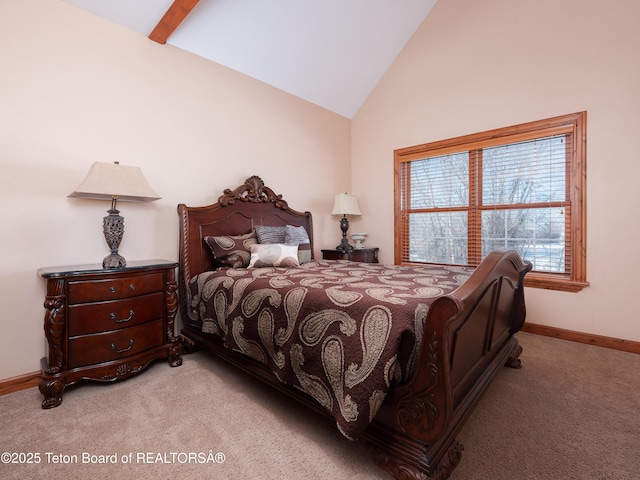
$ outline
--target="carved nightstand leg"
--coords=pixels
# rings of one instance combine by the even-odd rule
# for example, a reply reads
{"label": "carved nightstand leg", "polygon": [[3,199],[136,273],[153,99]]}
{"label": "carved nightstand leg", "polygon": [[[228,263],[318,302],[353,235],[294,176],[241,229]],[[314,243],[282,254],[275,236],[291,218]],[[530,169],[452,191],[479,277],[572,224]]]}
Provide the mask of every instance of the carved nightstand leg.
{"label": "carved nightstand leg", "polygon": [[41,393],[45,398],[42,402],[42,409],[49,409],[59,406],[62,402],[62,398],[65,385],[60,379],[49,379],[43,378],[39,384],[39,389]]}
{"label": "carved nightstand leg", "polygon": [[182,360],[181,355],[183,351],[183,346],[179,343],[177,343],[168,348],[168,362],[171,367],[176,367],[182,365]]}

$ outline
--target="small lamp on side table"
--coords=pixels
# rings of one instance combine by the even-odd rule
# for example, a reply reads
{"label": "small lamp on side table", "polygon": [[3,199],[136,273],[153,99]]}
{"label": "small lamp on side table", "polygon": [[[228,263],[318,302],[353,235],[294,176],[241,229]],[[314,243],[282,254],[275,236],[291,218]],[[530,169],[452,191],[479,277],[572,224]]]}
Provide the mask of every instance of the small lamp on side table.
{"label": "small lamp on side table", "polygon": [[347,233],[349,226],[347,215],[361,215],[361,214],[358,204],[357,197],[346,193],[340,193],[335,195],[333,209],[331,215],[342,215],[340,222],[340,227],[342,231],[342,242],[335,248],[339,250],[351,250],[354,248],[348,242],[347,237]]}
{"label": "small lamp on side table", "polygon": [[103,259],[103,268],[121,268],[126,266],[126,260],[117,252],[124,233],[124,218],[120,216],[116,206],[117,200],[141,202],[151,202],[161,198],[148,183],[139,167],[120,165],[118,161],[112,164],[100,162],[95,162],[84,180],[68,197],[73,198],[83,198],[112,201],[108,216],[104,217],[103,222],[104,236],[112,253]]}

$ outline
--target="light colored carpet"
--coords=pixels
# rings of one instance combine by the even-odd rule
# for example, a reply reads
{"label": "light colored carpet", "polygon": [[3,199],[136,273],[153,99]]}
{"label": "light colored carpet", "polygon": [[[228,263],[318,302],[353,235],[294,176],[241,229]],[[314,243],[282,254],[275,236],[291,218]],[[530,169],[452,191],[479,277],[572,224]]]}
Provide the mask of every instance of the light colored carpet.
{"label": "light colored carpet", "polygon": [[[40,409],[41,395],[36,387],[0,397],[1,424],[0,431],[0,452],[38,453],[40,464],[0,464],[0,479],[113,479],[117,478],[154,479],[355,479],[389,479],[388,475],[373,464],[365,447],[344,439],[333,425],[222,361],[201,352],[185,356],[183,366],[173,369],[164,362],[157,362],[140,375],[123,382],[105,385],[88,382],[67,389],[62,406],[49,410]],[[450,479],[455,480],[639,479],[640,465],[640,356],[526,333],[519,333],[524,367],[520,370],[502,370],[458,436],[466,447],[460,464]],[[88,460],[117,460],[114,464],[83,463],[83,454],[96,456]],[[215,461],[224,453],[224,463],[210,462],[209,451]],[[53,463],[62,454],[70,463]]]}

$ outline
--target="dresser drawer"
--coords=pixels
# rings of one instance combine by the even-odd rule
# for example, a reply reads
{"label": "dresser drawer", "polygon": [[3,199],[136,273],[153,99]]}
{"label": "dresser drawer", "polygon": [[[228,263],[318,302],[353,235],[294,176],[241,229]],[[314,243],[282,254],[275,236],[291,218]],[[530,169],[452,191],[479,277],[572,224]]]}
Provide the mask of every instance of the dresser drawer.
{"label": "dresser drawer", "polygon": [[160,292],[127,299],[85,304],[70,305],[68,309],[68,333],[70,337],[92,333],[96,333],[126,328],[164,317],[164,295],[161,291]]}
{"label": "dresser drawer", "polygon": [[148,323],[124,329],[96,334],[73,337],[69,339],[68,368],[73,368],[116,360],[132,355],[163,344],[163,320],[159,319]]}
{"label": "dresser drawer", "polygon": [[73,304],[100,301],[133,297],[163,290],[163,274],[160,272],[150,274],[126,276],[121,276],[105,279],[101,279],[77,281],[69,281],[68,286],[67,294],[69,304]]}

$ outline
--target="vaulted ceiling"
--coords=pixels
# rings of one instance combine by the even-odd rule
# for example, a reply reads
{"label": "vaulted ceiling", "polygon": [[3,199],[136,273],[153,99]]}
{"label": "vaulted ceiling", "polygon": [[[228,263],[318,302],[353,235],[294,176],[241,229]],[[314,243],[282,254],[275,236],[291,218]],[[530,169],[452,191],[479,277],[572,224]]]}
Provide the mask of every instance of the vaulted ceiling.
{"label": "vaulted ceiling", "polygon": [[247,75],[351,119],[435,4],[435,0],[63,0],[78,7],[149,37],[151,41],[168,44],[193,53]]}

